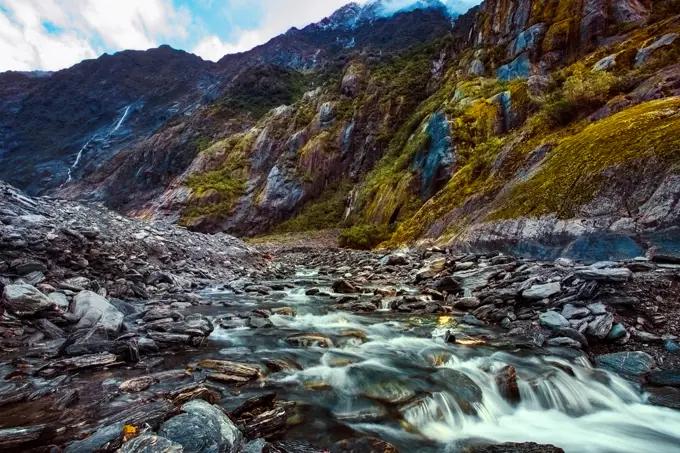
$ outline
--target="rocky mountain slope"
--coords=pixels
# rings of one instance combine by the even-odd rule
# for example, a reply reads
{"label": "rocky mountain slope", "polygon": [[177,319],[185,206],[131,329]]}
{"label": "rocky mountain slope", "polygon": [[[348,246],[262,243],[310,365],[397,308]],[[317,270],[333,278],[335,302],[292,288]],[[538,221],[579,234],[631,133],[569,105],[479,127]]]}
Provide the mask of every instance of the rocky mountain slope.
{"label": "rocky mountain slope", "polygon": [[[199,231],[249,235],[342,227],[348,245],[373,246],[384,240],[393,245],[425,239],[478,249],[498,248],[548,259],[563,254],[585,259],[628,258],[648,252],[662,258],[678,257],[678,129],[680,125],[680,38],[680,9],[677,0],[640,1],[550,0],[489,0],[454,21],[438,2],[427,2],[387,17],[372,8],[349,5],[322,22],[291,31],[247,53],[227,56],[214,65],[168,48],[106,56],[41,79],[3,73],[0,127],[1,177],[33,192],[50,189],[60,196],[96,199],[125,213],[177,222]],[[155,57],[174,62],[160,72],[145,70],[159,64]]]}

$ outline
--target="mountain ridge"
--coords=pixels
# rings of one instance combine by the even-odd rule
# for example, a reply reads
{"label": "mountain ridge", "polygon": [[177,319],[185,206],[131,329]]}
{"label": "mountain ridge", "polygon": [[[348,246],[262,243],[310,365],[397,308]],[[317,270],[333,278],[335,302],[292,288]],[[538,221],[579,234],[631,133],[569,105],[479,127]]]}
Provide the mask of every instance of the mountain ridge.
{"label": "mountain ridge", "polygon": [[[659,116],[649,127],[665,124],[662,111],[675,111],[677,69],[672,63],[678,54],[678,16],[674,0],[607,2],[591,0],[567,1],[489,0],[454,20],[442,8],[419,8],[360,23],[352,22],[364,8],[348,6],[318,24],[292,30],[251,51],[225,57],[215,64],[177,55],[176,64],[192,67],[182,78],[143,75],[134,80],[164,87],[153,104],[104,92],[116,100],[101,118],[100,130],[111,134],[101,142],[89,142],[79,135],[66,160],[52,168],[44,163],[31,164],[54,179],[49,187],[59,196],[97,200],[126,213],[170,220],[204,232],[225,231],[241,235],[335,227],[380,226],[376,238],[394,245],[425,239],[482,247],[503,245],[521,253],[552,256],[584,236],[605,237],[601,253],[622,243],[629,254],[665,242],[675,248],[675,237],[660,242],[649,234],[677,226],[673,141],[660,135],[646,145],[654,152],[622,153],[616,158],[603,154],[577,172],[558,170],[557,175],[586,190],[563,191],[554,176],[547,177],[553,162],[571,162],[574,169],[595,155],[570,147],[569,136],[578,144],[593,130],[608,134],[603,147],[635,146],[618,126],[632,115]],[[601,172],[606,173],[637,201],[631,204],[603,192]],[[24,82],[0,97],[2,104],[17,108],[35,82]],[[656,177],[639,180],[644,189],[634,196],[621,176],[631,169],[636,178],[662,166]],[[0,144],[16,142],[16,130],[0,118]],[[75,99],[90,99],[97,91],[71,96]],[[672,113],[668,128],[678,123]],[[122,86],[136,93],[128,80]],[[545,199],[545,193],[555,193],[554,200]],[[33,172],[26,178],[40,182]],[[76,176],[63,186],[69,174]]]}

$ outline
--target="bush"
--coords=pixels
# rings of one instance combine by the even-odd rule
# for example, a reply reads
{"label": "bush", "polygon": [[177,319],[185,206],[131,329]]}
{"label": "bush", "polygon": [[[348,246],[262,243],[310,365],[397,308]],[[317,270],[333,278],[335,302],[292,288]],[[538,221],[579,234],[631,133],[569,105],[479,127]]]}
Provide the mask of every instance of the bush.
{"label": "bush", "polygon": [[606,71],[594,72],[587,69],[582,65],[578,65],[573,75],[567,78],[563,87],[564,99],[576,107],[580,106],[586,108],[596,108],[606,103],[610,97],[610,92],[617,82],[617,77]]}
{"label": "bush", "polygon": [[369,250],[390,239],[392,235],[391,227],[384,225],[356,225],[348,229],[342,231],[339,236],[339,243],[341,247],[362,250]]}

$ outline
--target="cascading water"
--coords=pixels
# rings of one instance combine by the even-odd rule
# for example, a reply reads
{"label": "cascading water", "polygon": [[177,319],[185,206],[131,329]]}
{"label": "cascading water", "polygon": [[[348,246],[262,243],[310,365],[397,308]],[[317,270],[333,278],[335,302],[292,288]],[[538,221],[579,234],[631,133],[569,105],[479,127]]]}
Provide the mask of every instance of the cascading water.
{"label": "cascading water", "polygon": [[113,133],[117,131],[123,123],[127,117],[128,114],[131,107],[131,105],[128,105],[125,109],[122,116],[118,122],[115,126],[111,133]]}
{"label": "cascading water", "polygon": [[[402,452],[459,452],[472,443],[531,442],[556,445],[569,453],[662,453],[680,451],[680,411],[649,405],[638,386],[604,370],[592,368],[587,359],[571,350],[518,347],[497,331],[460,325],[450,316],[417,316],[378,311],[370,314],[351,314],[329,310],[329,298],[304,295],[304,288],[296,287],[279,298],[256,301],[257,308],[295,307],[296,316],[274,314],[270,319],[274,326],[264,330],[245,327],[227,330],[218,328],[210,338],[222,347],[221,353],[251,361],[276,358],[299,364],[289,370],[269,375],[262,386],[278,392],[281,398],[298,401],[309,406],[313,421],[294,430],[290,435],[322,442],[345,427],[379,437],[393,444]],[[297,347],[285,341],[289,335],[302,333],[332,339],[331,347]],[[499,386],[498,376],[509,366],[516,370],[518,400],[513,400]],[[446,344],[441,335],[449,330],[457,336],[458,344]],[[229,301],[238,301],[242,311],[245,296],[223,295]]]}
{"label": "cascading water", "polygon": [[91,138],[82,146],[77,155],[74,164],[69,168],[68,173],[67,179],[64,184],[65,184],[71,181],[73,172],[76,170],[82,158],[84,152],[90,144],[97,136],[96,135]]}

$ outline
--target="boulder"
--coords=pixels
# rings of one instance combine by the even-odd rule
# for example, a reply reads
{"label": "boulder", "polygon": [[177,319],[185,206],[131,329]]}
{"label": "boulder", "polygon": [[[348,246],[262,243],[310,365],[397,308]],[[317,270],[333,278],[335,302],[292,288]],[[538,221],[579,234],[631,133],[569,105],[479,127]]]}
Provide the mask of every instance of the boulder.
{"label": "boulder", "polygon": [[648,380],[649,384],[657,386],[665,386],[680,387],[680,369],[672,369],[654,372],[648,376]]}
{"label": "boulder", "polygon": [[397,453],[397,449],[392,445],[380,439],[369,437],[363,437],[359,438],[353,438],[340,441],[331,446],[330,453]]}
{"label": "boulder", "polygon": [[595,358],[595,362],[598,367],[603,368],[621,375],[631,377],[639,377],[649,372],[654,367],[655,363],[654,359],[647,353],[639,351],[629,351],[625,352],[621,352],[601,355]]}
{"label": "boulder", "polygon": [[597,72],[606,71],[611,69],[615,66],[617,54],[613,54],[603,58],[597,62],[595,64],[592,69],[593,72]]}
{"label": "boulder", "polygon": [[535,285],[527,289],[522,292],[522,296],[526,299],[533,300],[539,300],[548,298],[552,296],[561,292],[561,286],[559,282],[552,282],[547,284]]}
{"label": "boulder", "polygon": [[82,291],[74,297],[71,312],[80,320],[75,328],[90,328],[97,324],[103,326],[107,333],[114,335],[120,331],[124,316],[121,312],[106,299],[99,295],[91,291]]}
{"label": "boulder", "polygon": [[53,300],[46,296],[33,286],[25,284],[13,284],[5,287],[2,303],[6,308],[19,316],[32,316],[39,312],[52,309],[57,305]]}
{"label": "boulder", "polygon": [[560,314],[554,311],[549,311],[540,314],[539,317],[540,324],[545,327],[549,328],[553,330],[557,330],[563,328],[570,327],[569,321]]}
{"label": "boulder", "polygon": [[627,333],[628,333],[624,325],[619,323],[613,325],[606,338],[609,341],[617,341],[621,339],[626,337]]}
{"label": "boulder", "polygon": [[527,53],[523,53],[516,58],[511,62],[498,68],[497,73],[497,78],[502,82],[507,82],[516,79],[526,79],[534,73],[535,69],[531,62]]}
{"label": "boulder", "polygon": [[501,395],[509,402],[513,404],[519,404],[521,397],[517,381],[517,372],[514,366],[508,365],[501,369],[495,377],[495,381]]}
{"label": "boulder", "polygon": [[56,305],[60,309],[64,311],[68,310],[70,304],[65,294],[60,292],[53,292],[48,294],[48,296]]}
{"label": "boulder", "polygon": [[344,294],[350,294],[359,292],[358,288],[348,281],[344,279],[341,279],[333,282],[332,287],[334,292]]}
{"label": "boulder", "polygon": [[151,434],[143,434],[123,444],[123,446],[117,451],[120,453],[182,453],[185,451],[183,446],[166,438]]}
{"label": "boulder", "polygon": [[582,347],[581,343],[571,338],[567,337],[556,337],[548,340],[547,343],[548,346],[561,347],[569,347],[575,349],[581,349]]}
{"label": "boulder", "polygon": [[236,453],[240,451],[243,445],[243,436],[234,423],[218,408],[202,400],[193,400],[181,406],[183,413],[171,418],[160,426],[159,435],[182,446],[185,453],[210,453],[214,452],[227,453]]}
{"label": "boulder", "polygon": [[381,264],[388,266],[397,266],[410,264],[407,255],[400,253],[396,253],[385,256],[381,260]]}

